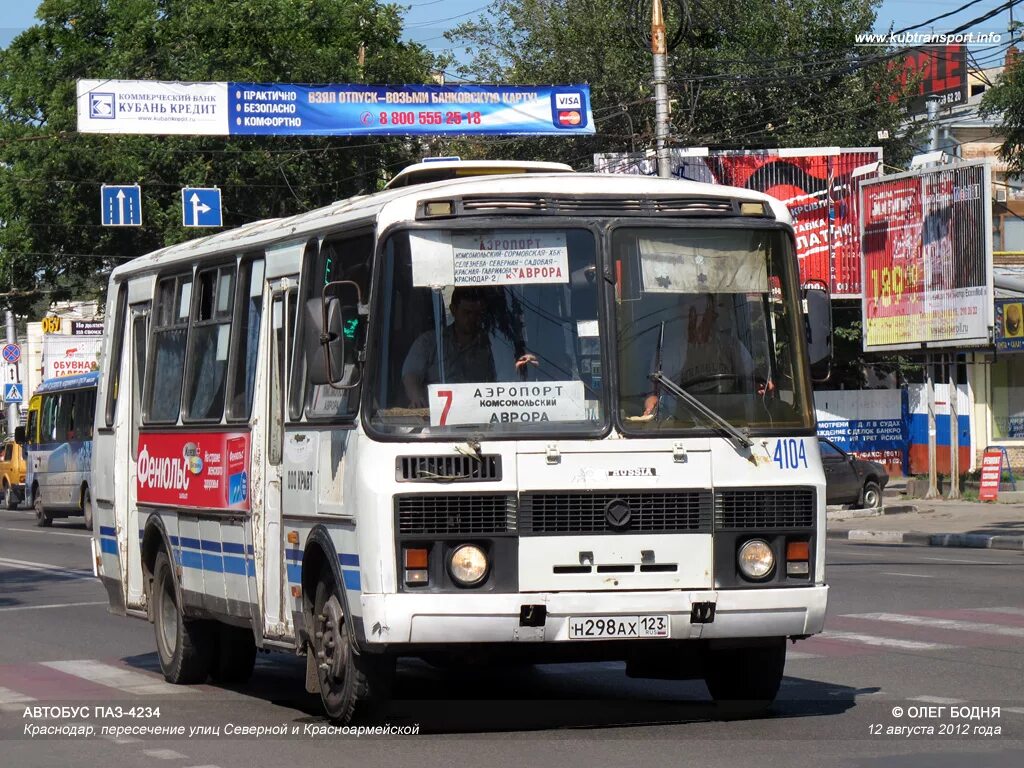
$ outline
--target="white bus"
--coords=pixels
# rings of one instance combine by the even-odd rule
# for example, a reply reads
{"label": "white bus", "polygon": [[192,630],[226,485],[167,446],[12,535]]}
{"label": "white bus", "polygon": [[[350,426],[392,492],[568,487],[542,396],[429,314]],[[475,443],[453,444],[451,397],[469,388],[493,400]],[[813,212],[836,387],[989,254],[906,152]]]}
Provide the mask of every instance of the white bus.
{"label": "white bus", "polygon": [[336,722],[387,696],[398,657],[448,664],[480,658],[526,662],[624,660],[630,676],[704,680],[720,704],[757,712],[773,701],[783,674],[787,641],[821,632],[826,610],[824,480],[815,434],[807,335],[825,327],[799,285],[791,221],[781,203],[751,191],[654,178],[554,172],[457,178],[399,187],[286,219],[263,221],[156,251],[115,269],[110,279],[105,356],[97,404],[93,482],[95,563],[114,611],[154,622],[161,668],[170,682],[243,681],[250,675],[257,647],[307,655],[306,685]]}

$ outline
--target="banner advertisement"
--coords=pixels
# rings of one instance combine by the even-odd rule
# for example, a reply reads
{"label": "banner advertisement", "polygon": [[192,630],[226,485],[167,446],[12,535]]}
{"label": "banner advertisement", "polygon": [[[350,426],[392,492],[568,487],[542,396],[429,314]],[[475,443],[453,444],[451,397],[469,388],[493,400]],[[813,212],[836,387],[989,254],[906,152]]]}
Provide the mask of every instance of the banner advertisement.
{"label": "banner advertisement", "polygon": [[77,87],[78,132],[89,133],[165,135],[263,135],[286,136],[375,135],[572,135],[595,133],[588,86],[410,85],[379,86],[344,84],[311,85],[236,83],[199,83],[105,80],[78,80]]}
{"label": "banner advertisement", "polygon": [[908,434],[903,391],[898,389],[819,391],[814,392],[818,435],[829,439],[841,448],[862,458],[884,464],[889,475],[900,475],[904,472]]}
{"label": "banner advertisement", "polygon": [[[882,155],[881,148],[808,148],[746,151],[722,151],[672,150],[671,157],[674,178],[739,187],[766,193],[784,203],[794,218],[801,283],[819,281],[828,285],[834,298],[859,298],[861,294],[861,257],[859,233],[859,186],[862,181],[879,177]],[[631,154],[600,154],[595,156],[595,169],[599,172],[655,175],[654,160]]]}
{"label": "banner advertisement", "polygon": [[81,336],[54,334],[45,334],[42,341],[43,379],[49,379],[86,373],[98,369],[98,362],[102,349],[102,336]]}
{"label": "banner advertisement", "polygon": [[862,184],[863,312],[865,350],[988,345],[993,322],[990,170],[985,163],[976,163],[901,174]]}
{"label": "banner advertisement", "polygon": [[250,438],[249,433],[204,432],[140,433],[137,464],[137,491],[139,504],[167,504],[190,508],[228,510],[250,510],[249,478]]}
{"label": "banner advertisement", "polygon": [[[908,114],[923,113],[927,110],[926,100],[930,96],[938,96],[940,106],[953,106],[966,103],[968,99],[968,82],[967,49],[964,45],[957,44],[937,47],[920,48],[911,51],[901,59],[891,59],[887,65],[888,70],[901,69],[898,76],[902,92],[906,93]],[[892,95],[891,101],[899,100],[898,95]]]}
{"label": "banner advertisement", "polygon": [[996,299],[994,303],[994,339],[995,347],[998,352],[1024,352],[1024,300],[1018,298],[1014,299]]}

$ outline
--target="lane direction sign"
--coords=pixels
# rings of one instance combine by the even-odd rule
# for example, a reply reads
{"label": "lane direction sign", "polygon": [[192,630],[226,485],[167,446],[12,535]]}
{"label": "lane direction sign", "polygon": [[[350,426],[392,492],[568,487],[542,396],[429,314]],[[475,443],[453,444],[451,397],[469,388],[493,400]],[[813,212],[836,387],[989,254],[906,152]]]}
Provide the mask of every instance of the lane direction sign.
{"label": "lane direction sign", "polygon": [[221,191],[217,188],[182,188],[182,211],[184,227],[222,227],[221,200]]}
{"label": "lane direction sign", "polygon": [[103,226],[142,226],[142,217],[141,188],[137,185],[101,185],[101,222]]}

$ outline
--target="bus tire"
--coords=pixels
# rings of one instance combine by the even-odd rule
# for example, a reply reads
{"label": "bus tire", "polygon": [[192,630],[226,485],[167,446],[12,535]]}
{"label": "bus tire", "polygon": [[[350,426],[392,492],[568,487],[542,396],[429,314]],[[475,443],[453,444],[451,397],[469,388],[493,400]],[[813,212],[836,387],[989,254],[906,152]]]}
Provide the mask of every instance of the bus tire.
{"label": "bus tire", "polygon": [[33,491],[33,506],[36,518],[36,523],[37,527],[50,527],[54,518],[45,510],[41,493],[37,486]]}
{"label": "bus tire", "polygon": [[727,718],[752,717],[764,714],[769,710],[778,692],[784,673],[786,653],[786,637],[759,640],[748,645],[708,650],[705,659],[705,679],[708,689],[720,712]]}
{"label": "bus tire", "polygon": [[82,500],[81,504],[85,527],[92,532],[94,519],[90,490],[86,487],[84,487],[82,495]]}
{"label": "bus tire", "polygon": [[4,492],[4,505],[6,509],[13,510],[17,508],[18,504],[12,487],[5,481],[3,486]]}
{"label": "bus tire", "polygon": [[346,619],[338,593],[331,575],[321,575],[317,586],[314,604],[313,631],[310,650],[317,672],[322,703],[326,714],[334,723],[345,724],[351,722],[354,717],[372,714],[372,710],[387,700],[394,671],[394,660],[358,652],[352,636],[350,624]]}
{"label": "bus tire", "polygon": [[152,592],[154,624],[158,656],[165,679],[172,684],[192,684],[204,682],[208,677],[215,648],[215,637],[207,621],[189,621],[184,618],[180,605],[169,560],[166,552],[162,551],[156,555]]}
{"label": "bus tire", "polygon": [[250,678],[254,669],[257,650],[253,633],[249,628],[233,626],[221,623],[217,628],[217,652],[211,668],[211,677],[215,682],[225,684],[245,684]]}

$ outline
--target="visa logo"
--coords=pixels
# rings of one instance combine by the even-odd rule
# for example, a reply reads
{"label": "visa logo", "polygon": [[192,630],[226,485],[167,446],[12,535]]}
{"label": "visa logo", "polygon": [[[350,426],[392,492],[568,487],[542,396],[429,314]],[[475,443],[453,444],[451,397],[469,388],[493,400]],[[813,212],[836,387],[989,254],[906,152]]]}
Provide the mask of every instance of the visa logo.
{"label": "visa logo", "polygon": [[557,110],[572,109],[582,109],[582,98],[580,94],[576,93],[564,93],[566,94],[555,93],[555,100]]}

